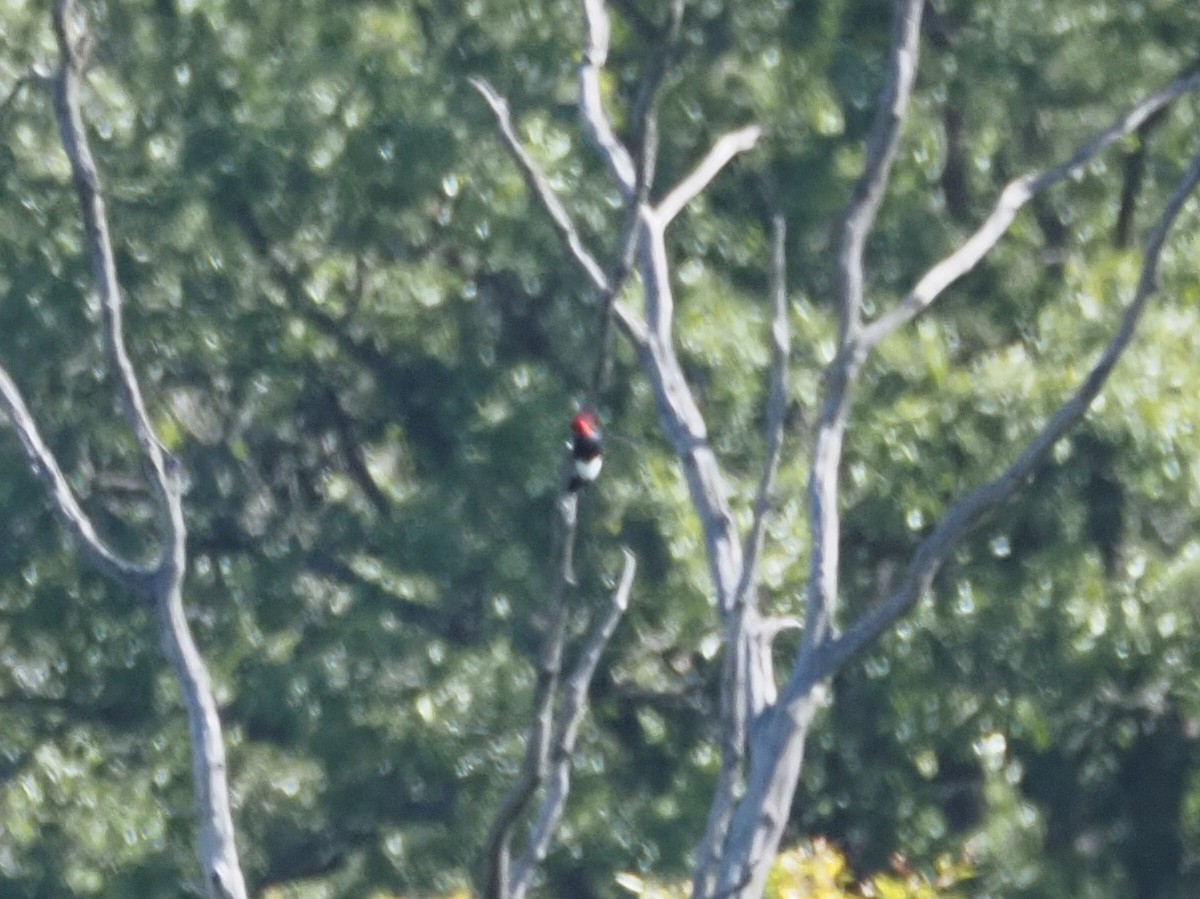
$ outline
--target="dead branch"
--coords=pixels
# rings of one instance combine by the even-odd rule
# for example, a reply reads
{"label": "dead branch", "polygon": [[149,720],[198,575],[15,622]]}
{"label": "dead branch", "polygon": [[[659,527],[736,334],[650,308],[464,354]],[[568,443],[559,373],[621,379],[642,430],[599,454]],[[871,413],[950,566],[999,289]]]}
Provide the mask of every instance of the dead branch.
{"label": "dead branch", "polygon": [[488,899],[511,899],[512,879],[510,873],[512,833],[517,823],[545,779],[548,770],[550,746],[555,723],[554,702],[560,677],[569,616],[565,595],[567,586],[573,582],[572,555],[577,526],[576,495],[568,494],[560,506],[561,524],[552,567],[552,579],[548,605],[548,625],[542,648],[539,653],[532,722],[526,736],[525,750],[519,775],[497,812],[484,850],[485,878],[483,895]]}
{"label": "dead branch", "polygon": [[35,422],[18,388],[6,369],[0,368],[0,399],[11,424],[17,432],[31,467],[44,483],[58,515],[63,523],[78,541],[93,566],[127,590],[143,599],[149,595],[149,582],[154,570],[136,564],[119,556],[99,536],[92,521],[79,504],[53,453],[43,440]]}
{"label": "dead branch", "polygon": [[600,265],[584,246],[568,212],[552,189],[547,178],[520,142],[512,123],[507,101],[496,92],[487,81],[481,78],[470,78],[469,82],[488,104],[497,119],[498,127],[505,144],[517,162],[527,184],[546,210],[560,237],[576,261],[584,271],[595,288],[602,293],[609,290],[609,280]]}
{"label": "dead branch", "polygon": [[863,259],[867,240],[873,228],[888,185],[899,142],[901,128],[906,117],[915,81],[920,43],[920,26],[924,0],[902,0],[896,4],[892,29],[892,44],[886,80],[876,108],[876,118],[867,140],[865,165],[843,219],[837,258],[837,291],[841,310],[840,345],[844,345],[860,324],[864,285]]}
{"label": "dead branch", "polygon": [[[897,589],[840,636],[830,635],[820,642],[811,641],[807,631],[800,656],[762,731],[757,734],[744,797],[733,815],[717,888],[746,899],[760,895],[766,869],[777,848],[801,766],[808,728],[823,699],[822,683],[841,667],[852,655],[883,633],[928,587],[953,545],[981,515],[1016,492],[1057,441],[1079,422],[1130,342],[1149,297],[1155,292],[1158,260],[1170,229],[1184,203],[1200,179],[1200,153],[1171,196],[1157,225],[1148,237],[1137,291],[1112,339],[1076,393],[1066,401],[1010,467],[992,481],[965,496],[950,509],[918,549]],[[1122,117],[1120,128],[1134,127],[1152,103],[1138,104],[1139,115]],[[1111,130],[1075,155],[1078,165],[1099,142],[1115,132]],[[1179,96],[1182,91],[1178,83],[1155,97]],[[1039,178],[1067,176],[1054,169]],[[864,340],[851,348],[857,353],[864,353]],[[1039,179],[1019,183],[1024,191]]]}
{"label": "dead branch", "polygon": [[929,269],[898,305],[865,328],[861,340],[862,351],[868,351],[926,309],[951,285],[971,271],[999,241],[1008,230],[1020,209],[1040,193],[1061,182],[1079,176],[1088,162],[1118,141],[1141,127],[1161,110],[1184,94],[1200,89],[1200,75],[1194,74],[1176,81],[1127,110],[1111,126],[1081,147],[1065,162],[1040,173],[1028,173],[1008,183],[1001,193],[992,211],[974,233],[958,248]]}
{"label": "dead branch", "polygon": [[664,228],[697,196],[703,191],[734,157],[753,148],[761,137],[762,129],[755,124],[724,135],[718,139],[703,160],[658,203],[656,212],[659,220]]}
{"label": "dead branch", "polygon": [[745,603],[757,580],[758,566],[764,540],[766,519],[771,503],[771,495],[779,465],[788,400],[788,364],[791,344],[788,316],[786,277],[786,223],[782,215],[777,214],[772,221],[772,245],[771,288],[773,311],[770,334],[771,362],[766,410],[765,454],[753,508],[753,518],[745,541],[743,571],[737,594],[739,604]]}
{"label": "dead branch", "polygon": [[483,79],[474,78],[469,81],[486,101],[496,117],[498,126],[506,146],[519,166],[526,181],[550,217],[569,254],[587,276],[593,287],[606,298],[606,305],[622,329],[635,345],[645,341],[645,326],[631,311],[616,299],[628,269],[628,264],[616,279],[610,278],[584,245],[567,211],[551,187],[548,178],[521,144],[512,124],[507,102]]}
{"label": "dead branch", "polygon": [[587,695],[600,658],[627,608],[636,568],[636,556],[625,548],[623,570],[606,610],[593,627],[587,638],[571,675],[563,686],[561,703],[555,718],[555,732],[545,794],[530,831],[526,851],[514,867],[511,882],[511,899],[523,899],[539,867],[544,861],[563,814],[570,788],[570,775],[579,728],[587,708]]}
{"label": "dead branch", "polygon": [[1200,181],[1200,152],[1173,191],[1157,223],[1147,237],[1138,286],[1116,332],[1076,392],[1059,408],[1039,433],[1035,435],[1015,461],[996,478],[963,497],[945,514],[931,534],[920,544],[896,591],[828,645],[819,655],[816,668],[826,676],[841,666],[846,660],[881,634],[920,597],[955,544],[984,513],[998,505],[1019,489],[1059,439],[1079,423],[1129,345],[1149,299],[1158,291],[1157,270],[1164,244],[1183,205]]}
{"label": "dead branch", "polygon": [[693,883],[693,896],[699,899],[710,896],[715,886],[717,851],[724,841],[736,799],[743,787],[744,760],[754,718],[775,695],[774,674],[763,661],[770,662],[771,644],[758,639],[761,621],[754,596],[771,494],[779,463],[788,396],[788,359],[790,351],[786,282],[786,224],[782,215],[775,215],[772,222],[772,261],[771,290],[773,313],[770,332],[772,355],[766,410],[766,452],[754,503],[752,523],[744,541],[742,572],[737,588],[734,613],[726,619],[724,641],[726,651],[722,672],[720,729],[721,765],[698,854]]}
{"label": "dead branch", "polygon": [[115,373],[121,409],[136,441],[149,478],[159,519],[160,556],[153,568],[145,568],[121,558],[101,539],[71,491],[52,452],[43,441],[17,387],[7,373],[0,370],[0,396],[31,463],[44,482],[59,516],[84,549],[85,556],[102,574],[153,602],[163,646],[179,681],[188,717],[198,818],[197,851],[209,899],[245,899],[247,894],[236,850],[220,722],[209,676],[189,629],[182,605],[182,585],[186,567],[186,531],[182,508],[181,468],[156,437],[124,338],[122,295],[113,253],[101,183],[83,123],[79,98],[90,42],[72,0],[56,0],[52,18],[61,62],[52,81],[56,119],[62,145],[69,161],[101,308],[101,326],[108,363]]}
{"label": "dead branch", "polygon": [[601,74],[607,60],[610,37],[610,25],[604,0],[582,0],[585,30],[585,43],[579,70],[580,112],[585,131],[605,162],[614,183],[626,201],[632,200],[636,192],[637,173],[632,157],[617,137],[604,111],[601,87]]}
{"label": "dead branch", "polygon": [[889,180],[898,145],[900,130],[908,109],[915,78],[920,40],[920,20],[924,0],[898,0],[895,6],[892,43],[887,80],[879,100],[875,123],[868,139],[865,166],[843,220],[836,264],[840,314],[837,352],[826,373],[826,391],[815,438],[808,490],[811,543],[810,574],[806,604],[806,622],[802,652],[810,653],[830,635],[836,611],[840,536],[839,479],[843,439],[849,411],[851,388],[864,356],[857,344],[860,329],[864,279],[863,260],[867,238],[874,225]]}

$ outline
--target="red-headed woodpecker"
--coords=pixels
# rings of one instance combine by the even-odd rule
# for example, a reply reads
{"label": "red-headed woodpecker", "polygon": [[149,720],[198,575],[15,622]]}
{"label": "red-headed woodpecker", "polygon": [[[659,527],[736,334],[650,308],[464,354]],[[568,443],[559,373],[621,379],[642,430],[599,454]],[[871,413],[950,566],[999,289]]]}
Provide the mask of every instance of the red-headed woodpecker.
{"label": "red-headed woodpecker", "polygon": [[602,464],[602,437],[596,414],[591,409],[582,409],[572,417],[570,425],[571,436],[570,447],[573,463],[573,470],[567,489],[572,492],[577,491],[585,485],[594,481],[600,472]]}

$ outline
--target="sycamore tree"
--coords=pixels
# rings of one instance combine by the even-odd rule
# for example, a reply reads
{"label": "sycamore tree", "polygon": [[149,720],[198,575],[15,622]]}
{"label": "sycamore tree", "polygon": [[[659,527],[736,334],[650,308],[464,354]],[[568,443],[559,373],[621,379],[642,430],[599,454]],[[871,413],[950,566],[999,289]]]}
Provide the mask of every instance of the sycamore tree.
{"label": "sycamore tree", "polygon": [[[795,850],[769,875],[778,847],[824,833],[839,845],[829,890],[864,881],[900,850],[914,891],[969,854],[984,892],[1016,896],[1186,894],[1197,867],[1185,848],[1199,832],[1195,688],[1196,484],[1194,205],[1194,6],[1186,3],[643,3],[636,0],[466,3],[109,2],[66,15],[0,0],[0,359],[13,438],[0,446],[0,890],[7,895],[414,895],[478,889],[490,895],[617,895],[690,880],[694,896],[784,894],[818,872]],[[599,408],[609,440],[600,484],[561,503],[564,426],[576,401]]]}
{"label": "sycamore tree", "polygon": [[[1010,179],[981,223],[892,300],[868,302],[866,251],[892,178],[917,79],[924,0],[900,0],[894,6],[891,42],[873,124],[866,138],[860,174],[836,230],[830,288],[837,311],[836,335],[822,381],[808,463],[808,576],[800,619],[765,617],[758,601],[759,571],[786,416],[789,346],[782,213],[776,219],[770,378],[762,470],[748,528],[740,534],[709,429],[679,359],[671,256],[666,230],[736,155],[751,150],[762,136],[757,124],[722,135],[687,175],[658,194],[654,182],[657,147],[656,95],[678,36],[683,7],[672,8],[659,63],[644,82],[631,131],[639,142],[632,148],[614,132],[601,82],[610,47],[610,17],[604,0],[582,0],[584,31],[579,75],[579,108],[582,125],[625,208],[624,257],[608,275],[583,243],[543,173],[518,143],[504,101],[483,81],[475,85],[498,116],[501,132],[575,260],[636,352],[651,388],[662,431],[679,460],[692,504],[701,524],[724,648],[720,723],[721,767],[696,861],[693,896],[760,897],[786,827],[815,713],[829,701],[828,682],[848,660],[880,637],[926,593],[958,542],[980,518],[1018,494],[1065,436],[1079,424],[1128,346],[1149,299],[1157,292],[1159,261],[1169,234],[1200,178],[1200,153],[1187,165],[1143,239],[1139,270],[1111,336],[1058,406],[1041,411],[1037,426],[993,477],[949,497],[897,576],[863,609],[841,623],[842,473],[845,440],[856,383],[878,347],[910,324],[988,257],[1029,202],[1060,182],[1079,177],[1093,158],[1142,127],[1174,100],[1200,87],[1200,75],[1183,76],[1130,108],[1063,161]],[[772,642],[783,628],[800,629],[799,650],[777,682]],[[639,273],[640,311],[633,311],[616,295],[629,265]],[[491,882],[489,896],[524,895],[525,881],[518,875],[511,884]]]}

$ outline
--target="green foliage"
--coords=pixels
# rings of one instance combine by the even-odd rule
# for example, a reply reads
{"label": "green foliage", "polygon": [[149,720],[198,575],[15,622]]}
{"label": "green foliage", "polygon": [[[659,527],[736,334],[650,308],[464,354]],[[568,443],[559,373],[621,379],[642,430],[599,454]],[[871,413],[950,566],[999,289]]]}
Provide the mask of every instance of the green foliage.
{"label": "green foliage", "polygon": [[[618,252],[620,212],[573,109],[580,26],[573,0],[370,3],[143,0],[90,6],[98,49],[84,100],[113,219],[133,351],[160,433],[188,470],[189,608],[223,706],[245,866],[258,893],[288,897],[446,894],[469,883],[490,815],[516,772],[529,707],[565,421],[593,371],[600,309],[498,141],[491,116],[465,80],[483,74],[510,98],[518,130],[602,259]],[[838,894],[917,896],[945,875],[937,860],[975,853],[973,893],[1019,897],[1194,894],[1200,797],[1196,749],[1200,475],[1195,208],[1189,207],[1163,262],[1163,291],[1086,427],[1060,444],[1020,499],[993,514],[957,552],[917,610],[835,683],[836,702],[815,729],[791,826],[837,841],[783,856],[775,890],[826,872]],[[771,610],[796,613],[806,578],[805,462],[832,334],[830,235],[860,168],[889,33],[882,0],[799,3],[689,3],[680,58],[663,91],[658,191],[687,171],[722,131],[755,120],[768,130],[762,148],[734,165],[672,228],[681,358],[699,395],[743,525],[759,474],[766,359],[767,219],[778,207],[788,216],[793,408],[763,570]],[[996,254],[917,324],[884,344],[860,380],[844,465],[846,615],[878,599],[949,502],[999,470],[1075,384],[1112,330],[1138,270],[1137,237],[1153,219],[1196,134],[1183,107],[1023,214]],[[9,897],[195,894],[187,730],[148,615],[79,564],[12,438],[0,445],[0,888]],[[583,497],[578,620],[601,601],[627,542],[642,560],[633,605],[595,683],[561,844],[547,861],[545,895],[618,895],[614,870],[682,883],[717,767],[711,727],[720,662],[701,535],[631,352],[619,343],[600,403],[612,439],[601,486]],[[918,89],[893,187],[869,250],[871,314],[884,310],[981,219],[1008,177],[1062,159],[1123,107],[1192,65],[1200,8],[1182,0],[976,3],[930,2]],[[77,215],[46,92],[26,84],[0,110],[0,351],[92,516],[125,551],[146,556],[149,509],[103,363]],[[620,128],[656,45],[660,4],[614,1],[614,45],[605,87]],[[43,5],[0,0],[0,98],[54,50]],[[1136,157],[1145,172],[1122,237],[1121,187]],[[916,871],[876,876],[902,848]]]}
{"label": "green foliage", "polygon": [[[932,877],[911,869],[900,856],[892,858],[892,870],[856,882],[845,856],[825,839],[817,838],[809,843],[781,852],[770,872],[764,896],[768,899],[851,899],[856,896],[871,899],[952,899],[963,894],[952,888],[969,881],[974,867],[967,862],[955,861],[946,856],[939,857],[934,864],[935,872]],[[682,899],[689,895],[689,887],[652,884],[632,873],[621,873],[615,878],[625,893],[645,899]]]}

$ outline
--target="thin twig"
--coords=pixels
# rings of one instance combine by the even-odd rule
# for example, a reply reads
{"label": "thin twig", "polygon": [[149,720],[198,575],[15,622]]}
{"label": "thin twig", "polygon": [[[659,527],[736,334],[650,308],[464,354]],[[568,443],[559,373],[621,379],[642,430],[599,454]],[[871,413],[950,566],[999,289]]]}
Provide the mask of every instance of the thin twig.
{"label": "thin twig", "polygon": [[53,453],[43,440],[35,422],[18,388],[6,370],[0,367],[0,398],[11,423],[17,432],[30,464],[45,485],[54,503],[55,510],[67,528],[77,539],[93,565],[101,572],[140,598],[149,599],[149,581],[155,569],[140,566],[119,556],[98,535],[92,522],[79,504]]}

